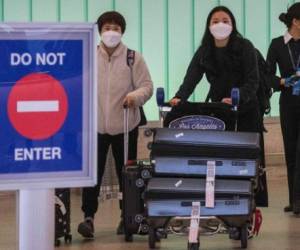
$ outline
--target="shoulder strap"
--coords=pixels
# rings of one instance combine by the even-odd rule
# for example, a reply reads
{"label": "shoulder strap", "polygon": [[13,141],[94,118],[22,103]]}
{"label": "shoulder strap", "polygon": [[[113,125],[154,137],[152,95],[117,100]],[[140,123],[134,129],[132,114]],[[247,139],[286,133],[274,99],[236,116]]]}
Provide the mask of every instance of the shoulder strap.
{"label": "shoulder strap", "polygon": [[128,48],[127,51],[127,65],[131,68],[132,68],[135,60],[135,51]]}
{"label": "shoulder strap", "polygon": [[211,87],[210,87],[207,95],[205,101],[205,103],[208,103],[211,97],[210,95],[211,95],[210,91],[211,93]]}
{"label": "shoulder strap", "polygon": [[129,66],[131,75],[131,81],[133,89],[134,89],[133,73],[133,66],[135,59],[135,51],[128,48],[127,49],[127,65]]}

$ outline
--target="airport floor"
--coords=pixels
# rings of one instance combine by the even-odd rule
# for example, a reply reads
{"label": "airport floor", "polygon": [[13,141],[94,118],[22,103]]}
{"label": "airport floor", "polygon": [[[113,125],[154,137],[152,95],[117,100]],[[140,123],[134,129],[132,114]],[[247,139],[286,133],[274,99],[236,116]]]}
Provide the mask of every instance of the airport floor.
{"label": "airport floor", "polygon": [[[300,217],[295,216],[290,213],[284,213],[283,208],[287,203],[287,184],[285,167],[268,167],[268,178],[269,196],[270,207],[262,209],[263,217],[263,221],[260,234],[252,239],[248,240],[248,250],[295,250],[300,249]],[[78,224],[82,218],[82,214],[80,210],[80,195],[73,191],[72,198],[72,207],[71,224],[73,240],[70,245],[63,244],[54,250],[144,250],[148,249],[147,236],[134,237],[134,242],[130,243],[124,242],[123,237],[115,235],[115,230],[119,220],[119,215],[118,202],[115,200],[108,200],[101,204],[95,223],[95,239],[87,241],[82,239],[76,230]],[[0,193],[0,250],[17,250],[16,239],[16,221],[15,194]],[[234,241],[229,239],[227,234],[219,234],[212,236],[200,236],[200,249],[211,250],[215,250],[240,249],[240,241]],[[168,239],[163,239],[157,249],[166,250],[186,250],[187,237],[183,236],[169,235]]]}

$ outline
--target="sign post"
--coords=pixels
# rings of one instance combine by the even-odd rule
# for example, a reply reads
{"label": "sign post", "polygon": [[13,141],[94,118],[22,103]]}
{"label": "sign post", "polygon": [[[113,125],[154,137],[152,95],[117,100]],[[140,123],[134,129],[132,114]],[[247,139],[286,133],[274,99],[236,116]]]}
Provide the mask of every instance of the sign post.
{"label": "sign post", "polygon": [[18,206],[19,212],[18,210],[19,219],[18,217],[19,250],[36,250],[34,249],[53,250],[54,248],[54,237],[55,231],[54,227],[55,223],[54,210],[54,189],[38,189],[34,190],[20,190],[18,199],[19,203]]}
{"label": "sign post", "polygon": [[97,90],[96,73],[96,38],[97,30],[94,24],[84,23],[61,24],[57,23],[27,23],[1,23],[0,28],[0,49],[1,53],[0,66],[0,173],[0,190],[17,190],[19,237],[19,250],[54,250],[54,188],[63,188],[91,186],[96,185],[96,163],[97,145],[96,118],[97,114],[96,105]]}

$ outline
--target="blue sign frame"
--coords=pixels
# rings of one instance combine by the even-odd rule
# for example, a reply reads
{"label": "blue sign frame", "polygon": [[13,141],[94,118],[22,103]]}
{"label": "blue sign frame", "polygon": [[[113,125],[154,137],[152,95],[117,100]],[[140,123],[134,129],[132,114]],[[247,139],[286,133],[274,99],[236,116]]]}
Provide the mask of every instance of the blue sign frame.
{"label": "blue sign frame", "polygon": [[27,23],[1,23],[0,28],[0,51],[1,55],[0,63],[0,190],[13,190],[27,188],[50,188],[91,186],[96,184],[97,126],[96,122],[97,116],[97,69],[96,64],[97,30],[96,25],[89,23]]}

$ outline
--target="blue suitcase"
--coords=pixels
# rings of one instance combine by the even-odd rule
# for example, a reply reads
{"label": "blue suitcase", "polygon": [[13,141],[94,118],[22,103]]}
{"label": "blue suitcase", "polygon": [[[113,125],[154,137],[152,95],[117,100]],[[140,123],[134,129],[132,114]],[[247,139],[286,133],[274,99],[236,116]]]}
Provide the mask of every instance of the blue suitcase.
{"label": "blue suitcase", "polygon": [[152,156],[152,162],[154,165],[154,170],[155,176],[170,177],[182,176],[183,177],[202,177],[206,176],[207,168],[207,161],[214,161],[216,166],[216,170],[215,174],[216,178],[220,177],[224,178],[245,179],[252,179],[257,176],[258,166],[258,161],[254,160],[236,159],[209,158],[207,157],[186,157],[164,156]]}

